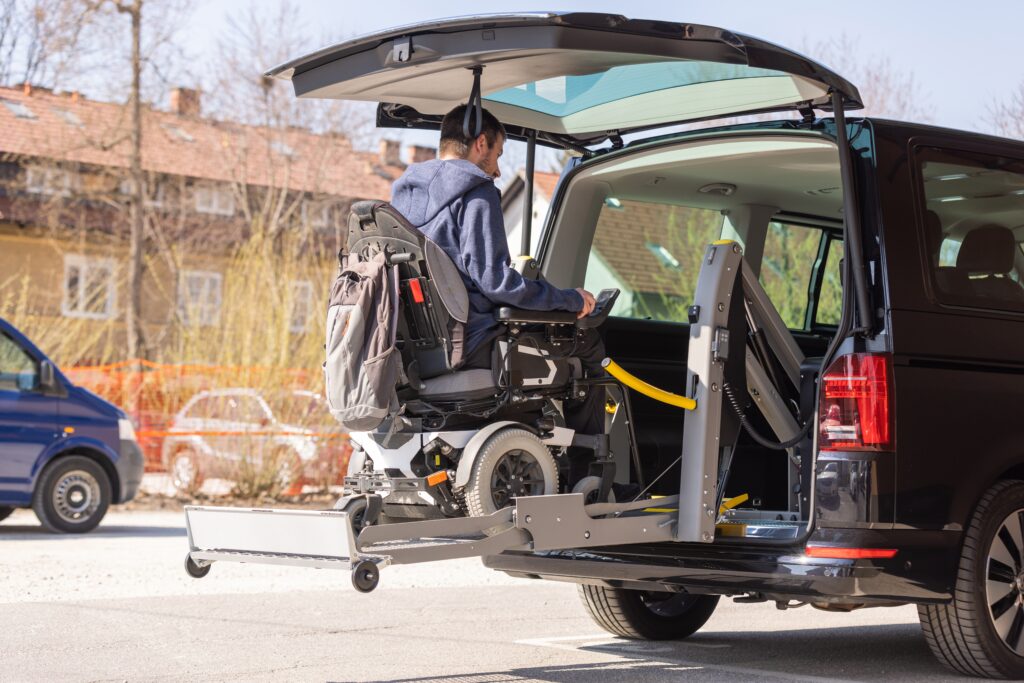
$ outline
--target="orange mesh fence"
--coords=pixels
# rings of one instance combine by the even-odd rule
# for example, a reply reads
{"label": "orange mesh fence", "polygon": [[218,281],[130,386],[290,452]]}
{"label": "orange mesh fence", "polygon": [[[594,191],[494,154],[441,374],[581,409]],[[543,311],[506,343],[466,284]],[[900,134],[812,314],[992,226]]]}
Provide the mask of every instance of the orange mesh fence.
{"label": "orange mesh fence", "polygon": [[[350,451],[347,436],[330,416],[321,399],[306,390],[314,385],[312,372],[304,369],[255,366],[225,366],[190,364],[163,364],[141,359],[132,359],[103,365],[70,367],[63,370],[72,382],[86,388],[122,408],[131,416],[136,428],[136,435],[145,457],[147,471],[164,471],[169,450],[188,437],[217,439],[216,448],[232,448],[231,439],[237,438],[237,448],[244,448],[254,438],[290,437],[311,440],[316,446],[316,459],[324,470],[318,478],[321,483],[339,483],[345,472]],[[207,429],[201,416],[182,425],[182,409],[199,394],[209,397],[256,397],[272,414],[261,418],[253,429],[228,427],[216,419]],[[275,405],[286,415],[275,415]]]}

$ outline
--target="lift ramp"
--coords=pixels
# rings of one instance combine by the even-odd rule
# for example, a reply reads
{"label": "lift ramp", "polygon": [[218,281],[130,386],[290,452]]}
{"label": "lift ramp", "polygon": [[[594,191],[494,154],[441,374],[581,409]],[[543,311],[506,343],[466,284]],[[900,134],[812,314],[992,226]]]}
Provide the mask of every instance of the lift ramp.
{"label": "lift ramp", "polygon": [[585,505],[583,493],[516,498],[514,504],[488,516],[419,521],[365,527],[358,533],[348,512],[185,506],[189,549],[185,569],[197,579],[205,575],[214,561],[286,565],[351,570],[353,585],[363,593],[374,589],[379,581],[379,570],[389,565],[410,564],[498,554],[506,550],[535,551],[570,549],[674,540],[677,519],[675,512],[662,512],[662,506],[678,504],[678,497],[659,499],[656,512],[649,500],[621,504],[607,503]]}
{"label": "lift ramp", "polygon": [[[685,412],[678,495],[661,499],[586,505],[583,494],[560,494],[517,498],[511,506],[484,517],[468,517],[369,526],[357,532],[347,512],[185,507],[190,548],[185,567],[191,576],[204,576],[213,562],[224,561],[282,564],[351,570],[355,588],[367,592],[377,585],[380,569],[390,564],[408,564],[519,551],[565,550],[659,542],[713,543],[722,512],[725,483],[740,427],[738,417],[723,405],[724,394],[744,393],[765,418],[774,433],[784,441],[800,435],[800,430],[777,386],[786,382],[797,388],[803,355],[753,273],[744,263],[740,245],[725,239],[707,246],[689,314],[690,328],[685,396],[674,396]],[[765,340],[757,353],[746,343],[748,329]],[[770,351],[779,365],[773,380],[762,361]],[[796,483],[800,465],[791,449],[790,479]],[[791,501],[789,514],[798,503]]]}

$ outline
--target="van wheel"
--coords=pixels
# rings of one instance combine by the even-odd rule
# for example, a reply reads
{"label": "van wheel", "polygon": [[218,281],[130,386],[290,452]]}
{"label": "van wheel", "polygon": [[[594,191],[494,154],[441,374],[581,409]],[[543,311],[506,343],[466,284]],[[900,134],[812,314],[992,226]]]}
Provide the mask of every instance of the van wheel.
{"label": "van wheel", "polygon": [[0,506],[0,522],[12,514],[15,509],[14,507],[6,506]]}
{"label": "van wheel", "polygon": [[633,639],[656,640],[680,640],[692,635],[709,620],[719,601],[719,596],[633,590],[581,584],[577,590],[590,617],[603,629],[615,635]]}
{"label": "van wheel", "polygon": [[558,489],[558,475],[556,463],[548,448],[532,433],[522,429],[510,428],[499,431],[488,438],[480,449],[464,492],[467,509],[470,516],[486,516],[512,504],[515,497],[555,494]]}
{"label": "van wheel", "polygon": [[58,459],[46,468],[40,478],[33,495],[33,509],[38,519],[47,530],[57,533],[82,533],[90,531],[98,525],[106,513],[110,503],[112,494],[110,481],[106,473],[100,465],[87,457],[73,455]]}
{"label": "van wheel", "polygon": [[920,605],[918,609],[923,632],[933,654],[946,666],[965,675],[1016,679],[1024,677],[1024,481],[1006,480],[996,484],[982,496],[965,534],[957,572],[953,602],[942,605]]}
{"label": "van wheel", "polygon": [[174,490],[182,494],[193,495],[203,486],[203,476],[196,453],[190,449],[184,448],[175,452],[168,463],[167,469],[171,484]]}

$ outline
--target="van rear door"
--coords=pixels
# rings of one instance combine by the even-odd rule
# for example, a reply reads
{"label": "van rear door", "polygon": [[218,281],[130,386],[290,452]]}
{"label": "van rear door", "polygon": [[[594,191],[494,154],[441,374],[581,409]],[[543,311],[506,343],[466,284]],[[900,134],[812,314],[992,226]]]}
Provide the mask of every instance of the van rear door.
{"label": "van rear door", "polygon": [[589,13],[536,13],[480,16],[423,23],[366,36],[330,47],[273,68],[266,75],[292,81],[297,96],[379,102],[378,125],[435,127],[445,113],[468,98],[473,82],[472,67],[482,66],[481,87],[484,104],[514,134],[535,129],[543,140],[595,145],[614,135],[690,121],[807,107],[831,108],[830,92],[839,92],[847,110],[862,107],[859,94],[853,85],[821,65],[771,43],[718,28],[692,24],[630,19],[618,15]]}

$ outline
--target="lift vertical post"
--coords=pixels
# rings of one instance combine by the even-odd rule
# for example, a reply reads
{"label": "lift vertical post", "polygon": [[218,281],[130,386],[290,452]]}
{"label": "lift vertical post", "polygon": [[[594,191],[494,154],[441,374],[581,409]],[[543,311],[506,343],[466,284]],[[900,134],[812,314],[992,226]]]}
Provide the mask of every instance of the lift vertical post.
{"label": "lift vertical post", "polygon": [[713,542],[718,514],[718,469],[721,444],[721,429],[725,373],[724,356],[728,355],[729,318],[732,305],[743,305],[741,301],[732,301],[742,262],[742,253],[738,243],[725,240],[709,245],[705,253],[695,292],[695,304],[691,312],[686,395],[696,400],[696,408],[685,413],[680,478],[680,504],[678,510],[677,540],[684,542]]}

